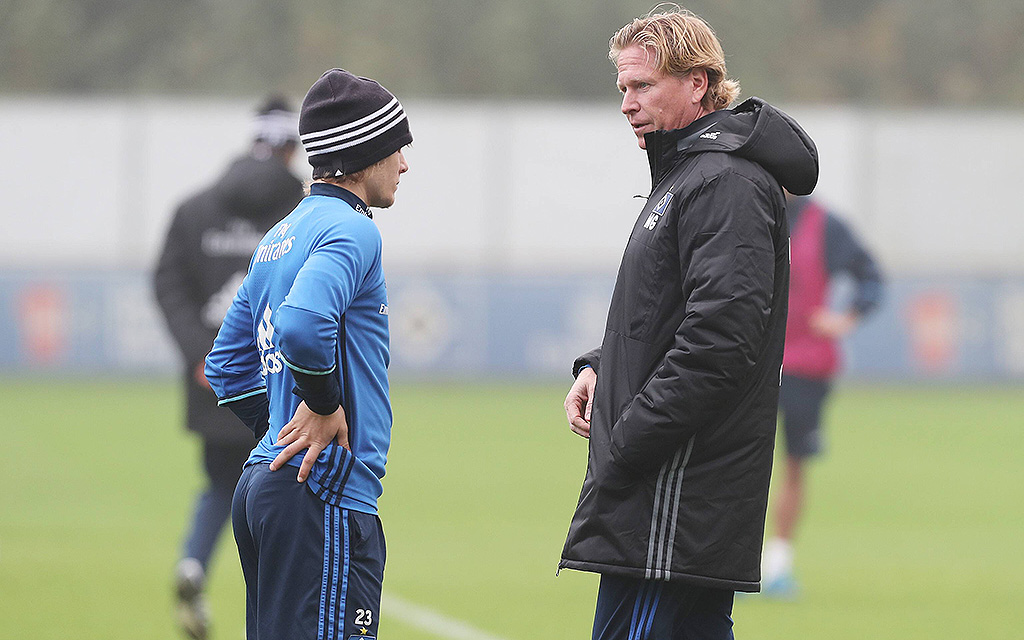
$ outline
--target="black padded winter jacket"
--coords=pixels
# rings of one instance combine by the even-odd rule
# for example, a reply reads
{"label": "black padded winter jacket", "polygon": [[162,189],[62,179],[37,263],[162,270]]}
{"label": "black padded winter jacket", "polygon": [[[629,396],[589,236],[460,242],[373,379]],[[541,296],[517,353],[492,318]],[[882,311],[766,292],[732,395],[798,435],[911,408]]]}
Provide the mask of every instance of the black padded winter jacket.
{"label": "black padded winter jacket", "polygon": [[613,294],[602,346],[576,360],[572,373],[589,364],[597,371],[586,477],[558,567],[756,592],[772,460],[786,321],[789,268],[784,188],[796,194],[808,194],[816,184],[818,169],[816,146],[793,119],[755,97],[732,109],[713,112],[680,130],[651,132],[645,138],[654,187],[626,245]]}
{"label": "black padded winter jacket", "polygon": [[218,407],[215,394],[194,379],[194,370],[210,351],[225,314],[248,268],[253,251],[267,230],[292,210],[303,197],[303,185],[277,157],[257,158],[247,154],[233,161],[216,183],[185,200],[175,212],[154,273],[155,294],[171,334],[183,357],[187,402],[187,427],[210,440],[225,444],[255,444],[252,433],[229,412]]}

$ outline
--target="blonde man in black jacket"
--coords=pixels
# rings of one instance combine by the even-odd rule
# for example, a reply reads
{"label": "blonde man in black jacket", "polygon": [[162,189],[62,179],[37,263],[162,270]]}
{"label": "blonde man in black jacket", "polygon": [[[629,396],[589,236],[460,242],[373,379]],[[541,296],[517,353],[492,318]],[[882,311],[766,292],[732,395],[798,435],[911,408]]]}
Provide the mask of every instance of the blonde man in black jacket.
{"label": "blonde man in black jacket", "polygon": [[576,380],[564,402],[571,430],[589,439],[589,466],[559,566],[602,574],[593,637],[597,640],[628,639],[731,638],[733,592],[759,589],[759,567],[773,449],[786,320],[789,262],[783,187],[794,193],[809,194],[818,178],[815,144],[790,117],[754,97],[729,110],[740,88],[726,76],[723,51],[710,27],[695,15],[679,9],[638,18],[615,34],[610,43],[624,113],[649,161],[654,185],[626,246],[612,298],[602,347],[581,356],[572,367]]}

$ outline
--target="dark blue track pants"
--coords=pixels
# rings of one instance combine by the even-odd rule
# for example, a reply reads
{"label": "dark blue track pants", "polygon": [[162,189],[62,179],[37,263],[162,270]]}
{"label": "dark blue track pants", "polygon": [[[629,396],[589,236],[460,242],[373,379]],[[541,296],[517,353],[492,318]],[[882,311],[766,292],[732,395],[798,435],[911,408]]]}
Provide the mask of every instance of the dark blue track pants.
{"label": "dark blue track pants", "polygon": [[347,640],[355,636],[363,640],[376,638],[385,558],[385,543],[379,518],[375,515],[345,509],[320,501],[305,484],[296,482],[294,466],[271,472],[267,463],[245,467],[235,493],[232,508],[232,521],[246,584],[247,640]]}
{"label": "dark blue track pants", "polygon": [[607,575],[602,575],[599,589],[593,634],[593,640],[733,640],[731,613],[734,594],[732,590],[709,589],[672,582],[645,580]]}

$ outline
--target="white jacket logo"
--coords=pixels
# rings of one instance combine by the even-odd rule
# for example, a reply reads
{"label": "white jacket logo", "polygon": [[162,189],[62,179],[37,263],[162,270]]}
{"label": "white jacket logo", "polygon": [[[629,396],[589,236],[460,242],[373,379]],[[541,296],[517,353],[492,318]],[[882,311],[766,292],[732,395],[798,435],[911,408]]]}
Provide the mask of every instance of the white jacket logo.
{"label": "white jacket logo", "polygon": [[280,356],[274,351],[273,336],[274,328],[271,322],[271,318],[272,312],[269,304],[265,309],[260,323],[257,329],[257,344],[260,354],[262,365],[262,374],[265,376],[269,374],[280,373],[283,369],[283,362]]}
{"label": "white jacket logo", "polygon": [[644,228],[649,230],[653,230],[660,219],[664,214],[672,200],[673,196],[672,192],[667,192],[652,211],[645,223]]}
{"label": "white jacket logo", "polygon": [[245,271],[239,271],[226,280],[220,289],[211,296],[201,310],[203,321],[210,327],[217,329],[223,321],[232,302],[245,276]]}

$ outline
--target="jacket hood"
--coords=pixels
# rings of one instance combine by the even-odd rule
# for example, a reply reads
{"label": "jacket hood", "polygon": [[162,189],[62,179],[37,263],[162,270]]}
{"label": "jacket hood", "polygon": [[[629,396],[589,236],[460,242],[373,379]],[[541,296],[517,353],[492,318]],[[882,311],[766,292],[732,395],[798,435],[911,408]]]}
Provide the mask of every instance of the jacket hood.
{"label": "jacket hood", "polygon": [[806,195],[812,193],[818,178],[818,157],[815,143],[792,117],[756,97],[748,99],[734,108],[714,112],[695,121],[683,129],[668,131],[658,131],[646,134],[645,139],[655,185],[681,156],[708,151],[730,153],[759,164],[767,171],[788,191],[796,195]]}
{"label": "jacket hood", "polygon": [[214,187],[214,191],[218,199],[239,216],[255,221],[279,218],[290,211],[302,196],[302,184],[281,161],[274,157],[263,159],[246,154],[232,162],[224,174]]}

